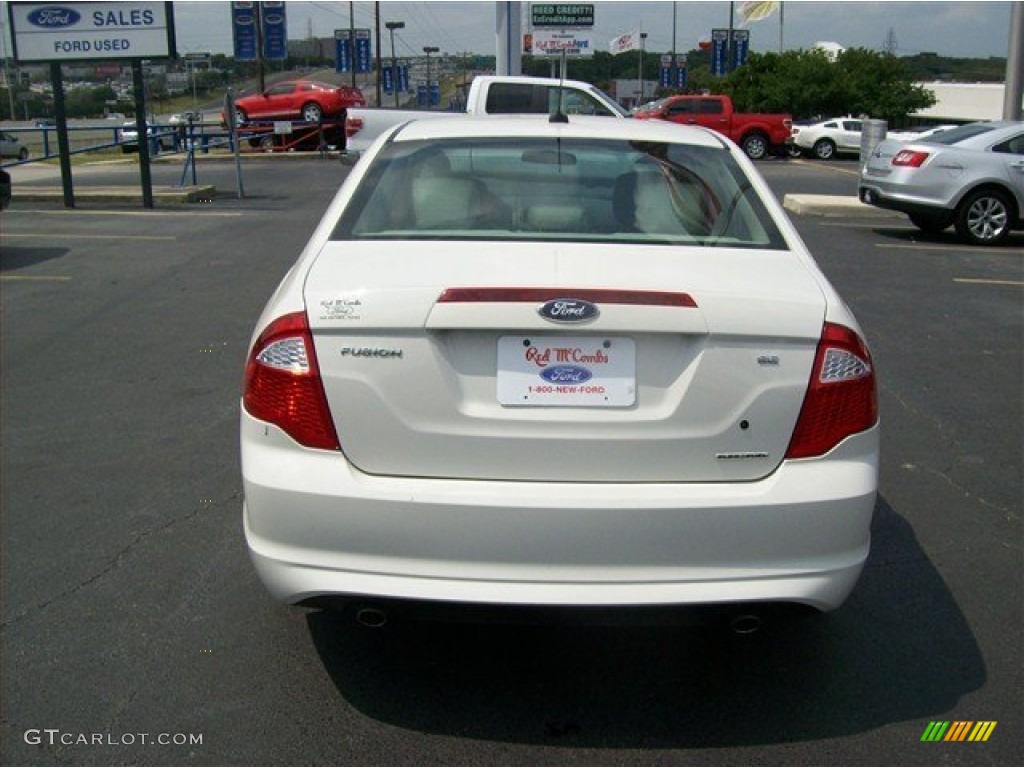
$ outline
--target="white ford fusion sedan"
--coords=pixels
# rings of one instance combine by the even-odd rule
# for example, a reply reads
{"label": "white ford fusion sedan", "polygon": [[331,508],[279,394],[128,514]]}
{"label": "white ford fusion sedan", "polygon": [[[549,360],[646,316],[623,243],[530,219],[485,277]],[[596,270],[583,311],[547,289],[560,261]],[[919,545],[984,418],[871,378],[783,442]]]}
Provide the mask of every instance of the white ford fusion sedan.
{"label": "white ford fusion sedan", "polygon": [[758,603],[801,604],[825,611],[837,608],[852,590],[868,555],[880,449],[875,370],[858,323],[816,264],[761,177],[736,146],[714,132],[648,121],[571,117],[565,123],[530,117],[431,120],[404,124],[380,138],[354,168],[258,321],[246,367],[241,422],[245,535],[258,574],[274,597],[292,603],[348,598],[513,606],[670,607]]}

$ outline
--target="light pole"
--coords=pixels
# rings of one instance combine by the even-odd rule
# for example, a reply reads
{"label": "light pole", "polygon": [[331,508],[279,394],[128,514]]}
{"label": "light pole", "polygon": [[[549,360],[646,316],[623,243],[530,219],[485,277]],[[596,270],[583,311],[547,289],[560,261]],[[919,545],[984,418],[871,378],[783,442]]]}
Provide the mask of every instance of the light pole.
{"label": "light pole", "polygon": [[637,104],[637,106],[644,103],[643,72],[643,59],[645,44],[648,34],[641,31],[640,36],[640,40],[641,44],[639,58],[639,94]]}
{"label": "light pole", "polygon": [[431,98],[431,72],[430,55],[433,53],[438,53],[440,49],[438,47],[430,46],[424,46],[423,50],[427,57],[427,108],[432,109]]}
{"label": "light pole", "polygon": [[185,62],[189,72],[191,81],[193,101],[193,112],[198,112],[197,92],[195,66],[196,62],[188,53],[185,57]]}
{"label": "light pole", "polygon": [[2,44],[2,51],[4,80],[8,96],[10,118],[13,122],[16,118],[14,111],[15,110],[14,93],[7,53],[5,26],[0,21],[0,44]]}
{"label": "light pole", "polygon": [[395,107],[399,107],[399,79],[395,52],[394,33],[396,29],[403,29],[405,26],[404,22],[398,21],[389,21],[384,24],[390,34],[391,50],[392,84],[394,95]]}

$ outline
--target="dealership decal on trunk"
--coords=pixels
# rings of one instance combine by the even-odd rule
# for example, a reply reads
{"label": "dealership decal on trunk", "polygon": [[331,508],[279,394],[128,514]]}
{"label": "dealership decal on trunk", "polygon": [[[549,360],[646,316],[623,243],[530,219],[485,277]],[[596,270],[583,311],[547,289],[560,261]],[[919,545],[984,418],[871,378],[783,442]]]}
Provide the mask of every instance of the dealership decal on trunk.
{"label": "dealership decal on trunk", "polygon": [[333,321],[342,320],[346,321],[361,320],[362,302],[359,298],[337,298],[320,300],[321,313],[319,319],[323,321]]}

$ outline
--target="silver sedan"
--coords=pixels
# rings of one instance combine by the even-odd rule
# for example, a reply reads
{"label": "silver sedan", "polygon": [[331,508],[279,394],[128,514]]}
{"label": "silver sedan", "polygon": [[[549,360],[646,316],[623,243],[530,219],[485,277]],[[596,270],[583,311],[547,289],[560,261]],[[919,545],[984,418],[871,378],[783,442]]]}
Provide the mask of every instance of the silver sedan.
{"label": "silver sedan", "polygon": [[862,166],[859,183],[859,197],[863,203],[906,213],[914,225],[927,232],[939,232],[952,225],[960,237],[974,244],[991,245],[1005,241],[1011,230],[1024,228],[1024,121],[972,123],[945,131],[922,141],[904,142],[888,140],[881,143]]}
{"label": "silver sedan", "polygon": [[17,136],[3,131],[0,135],[0,157],[7,158],[16,158],[22,161],[26,160],[29,156],[29,150]]}

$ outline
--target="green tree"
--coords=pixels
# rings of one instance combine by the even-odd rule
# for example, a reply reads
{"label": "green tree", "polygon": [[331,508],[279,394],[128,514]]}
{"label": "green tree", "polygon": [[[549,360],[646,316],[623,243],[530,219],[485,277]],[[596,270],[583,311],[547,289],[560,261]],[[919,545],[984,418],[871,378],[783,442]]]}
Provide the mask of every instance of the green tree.
{"label": "green tree", "polygon": [[840,54],[835,65],[840,74],[847,101],[847,112],[851,114],[864,114],[891,122],[905,120],[910,114],[935,103],[935,97],[931,92],[911,81],[901,60],[891,55],[878,54],[861,48],[852,48]]}
{"label": "green tree", "polygon": [[787,112],[797,119],[848,114],[863,114],[893,122],[905,120],[908,115],[934,103],[934,95],[912,82],[899,58],[858,48],[842,52],[833,63],[823,51],[789,51],[782,53],[751,54],[746,64],[718,82],[718,92],[730,94],[740,110],[755,112]]}
{"label": "green tree", "polygon": [[116,98],[115,92],[108,86],[89,88],[77,88],[66,91],[65,100],[65,109],[68,117],[90,117],[102,114],[107,100],[112,100]]}

